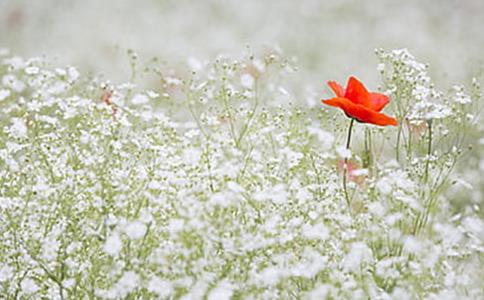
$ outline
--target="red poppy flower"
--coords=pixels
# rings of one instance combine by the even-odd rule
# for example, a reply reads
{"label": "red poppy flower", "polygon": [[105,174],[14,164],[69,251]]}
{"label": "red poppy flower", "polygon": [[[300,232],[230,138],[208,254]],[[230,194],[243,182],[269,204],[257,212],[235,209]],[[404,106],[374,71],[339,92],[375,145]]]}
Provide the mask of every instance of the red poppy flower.
{"label": "red poppy flower", "polygon": [[362,123],[368,123],[381,126],[385,126],[390,125],[397,126],[397,122],[395,118],[386,115],[380,112],[389,102],[389,97],[383,94],[369,92],[359,80],[352,76],[348,80],[346,90],[341,85],[334,81],[328,81],[329,87],[333,90],[336,95],[336,97],[326,100],[322,100],[322,103],[342,109],[348,117],[353,118]]}

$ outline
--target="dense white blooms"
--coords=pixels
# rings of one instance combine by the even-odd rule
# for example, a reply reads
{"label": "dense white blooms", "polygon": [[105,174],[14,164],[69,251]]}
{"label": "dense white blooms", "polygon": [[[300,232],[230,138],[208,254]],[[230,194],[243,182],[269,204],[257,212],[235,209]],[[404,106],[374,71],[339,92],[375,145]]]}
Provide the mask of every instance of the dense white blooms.
{"label": "dense white blooms", "polygon": [[420,101],[415,104],[412,111],[407,117],[411,120],[427,120],[442,119],[448,117],[452,114],[450,107],[441,104],[428,102],[429,101]]}
{"label": "dense white blooms", "polygon": [[[446,102],[442,93],[434,88],[434,84],[432,83],[427,70],[427,66],[416,61],[413,55],[406,49],[400,49],[389,52],[385,52],[381,49],[376,51],[382,61],[391,66],[391,68],[387,68],[380,70],[389,78],[394,82],[387,87],[393,97],[402,102],[401,106],[408,105],[410,109],[405,109],[405,115],[399,116],[402,119],[407,119],[415,122],[425,120],[445,119],[453,114],[452,109]],[[463,93],[460,89],[460,94],[456,97],[456,101],[468,103]],[[400,109],[399,113],[404,112]]]}
{"label": "dense white blooms", "polygon": [[140,280],[139,275],[132,271],[126,271],[128,272],[124,272],[120,279],[118,281],[113,288],[117,297],[115,298],[122,298],[126,297],[129,293],[133,291],[139,286],[139,282]]}
{"label": "dense white blooms", "polygon": [[[95,299],[359,299],[482,298],[484,239],[480,190],[476,181],[484,158],[476,154],[460,157],[468,141],[463,135],[480,116],[471,106],[478,102],[477,92],[455,86],[447,94],[434,92],[424,66],[403,50],[386,54],[379,68],[387,91],[392,97],[399,93],[401,102],[393,99],[388,108],[396,107],[401,127],[384,129],[355,123],[351,150],[345,148],[347,118],[317,107],[299,107],[292,98],[296,94],[284,80],[292,72],[287,60],[276,50],[263,57],[220,58],[210,63],[189,60],[188,70],[158,72],[162,83],[144,91],[133,83],[116,84],[82,76],[74,67],[52,69],[44,60],[7,57],[0,62],[0,206],[0,292],[8,298]],[[409,121],[410,113],[428,104],[444,108]],[[350,158],[348,177],[348,200],[343,191],[341,165],[345,158]],[[464,178],[456,166],[458,159],[475,164]]]}
{"label": "dense white blooms", "polygon": [[362,264],[367,263],[371,263],[373,260],[373,255],[371,249],[365,244],[361,242],[356,242],[351,245],[349,252],[344,259],[344,269],[355,272],[359,271]]}
{"label": "dense white blooms", "polygon": [[158,277],[152,277],[149,281],[147,285],[147,288],[149,292],[155,293],[158,297],[162,298],[169,297],[173,292],[173,285],[169,282],[165,280],[163,280]]}
{"label": "dense white blooms", "polygon": [[323,224],[319,223],[314,225],[306,224],[302,226],[302,232],[305,237],[309,239],[320,239],[324,240],[328,238],[329,234],[328,230]]}

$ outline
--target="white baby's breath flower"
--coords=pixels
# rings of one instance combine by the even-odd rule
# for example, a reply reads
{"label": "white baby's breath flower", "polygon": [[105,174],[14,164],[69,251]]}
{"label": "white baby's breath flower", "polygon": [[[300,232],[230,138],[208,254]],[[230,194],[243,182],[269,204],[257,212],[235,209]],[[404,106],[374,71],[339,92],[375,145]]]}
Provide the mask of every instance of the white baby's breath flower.
{"label": "white baby's breath flower", "polygon": [[245,191],[244,187],[243,187],[237,183],[233,181],[229,181],[227,184],[228,189],[232,191],[233,192],[237,193],[241,193],[245,192]]}
{"label": "white baby's breath flower", "polygon": [[175,234],[183,230],[184,225],[185,223],[183,220],[179,219],[171,219],[169,222],[168,226],[168,230],[171,234]]}
{"label": "white baby's breath flower", "polygon": [[194,71],[200,71],[203,67],[202,63],[199,60],[194,57],[189,57],[187,61],[188,64],[190,68]]}
{"label": "white baby's breath flower", "polygon": [[39,73],[39,68],[34,66],[30,66],[26,68],[25,69],[25,73],[29,75],[35,75]]}
{"label": "white baby's breath flower", "polygon": [[363,168],[359,169],[351,170],[351,175],[354,176],[358,177],[361,176],[368,176],[369,172],[368,173],[368,169],[364,169]]}
{"label": "white baby's breath flower", "polygon": [[395,287],[391,294],[393,300],[394,299],[409,300],[413,299],[412,295],[404,288],[399,287]]}
{"label": "white baby's breath flower", "polygon": [[429,102],[427,101],[421,101],[414,104],[413,108],[408,117],[409,120],[426,120],[443,119],[448,117],[452,115],[452,110],[447,106],[443,104]]}
{"label": "white baby's breath flower", "polygon": [[3,64],[7,65],[11,67],[12,71],[16,71],[21,69],[25,67],[25,63],[24,59],[18,56],[14,56],[14,57],[7,58],[3,60]]}
{"label": "white baby's breath flower", "polygon": [[337,154],[342,158],[351,158],[351,150],[343,146],[338,146],[336,149]]}
{"label": "white baby's breath flower", "polygon": [[484,221],[481,219],[477,217],[471,216],[472,217],[468,217],[463,220],[463,224],[466,229],[467,230],[472,233],[476,236],[479,237],[484,240]]}
{"label": "white baby's breath flower", "polygon": [[151,90],[149,90],[145,93],[152,99],[155,99],[159,97],[160,95],[157,93]]}
{"label": "white baby's breath flower", "polygon": [[385,64],[383,63],[379,63],[377,66],[377,71],[381,72],[385,70]]}
{"label": "white baby's breath flower", "polygon": [[9,88],[18,93],[19,93],[23,92],[26,87],[25,83],[17,78],[16,76],[11,74],[6,74],[8,75],[3,76],[2,81],[3,85],[8,88]]}
{"label": "white baby's breath flower", "polygon": [[65,82],[61,81],[57,81],[50,85],[46,91],[46,93],[50,94],[51,95],[58,95],[65,92],[68,88],[68,86]]}
{"label": "white baby's breath flower", "polygon": [[233,290],[233,286],[229,282],[224,280],[217,284],[218,285],[209,292],[207,299],[210,300],[227,300],[231,299],[234,292]]}
{"label": "white baby's breath flower", "polygon": [[14,274],[14,270],[11,266],[5,265],[3,265],[0,269],[0,282],[4,282],[10,280],[10,279]]}
{"label": "white baby's breath flower", "polygon": [[163,298],[169,297],[173,292],[173,286],[169,281],[163,280],[158,277],[154,276],[149,281],[147,285],[147,289],[151,292],[156,294],[158,297]]}
{"label": "white baby's breath flower", "polygon": [[107,238],[105,243],[103,247],[103,250],[108,254],[112,256],[117,256],[121,250],[123,245],[122,241],[117,233],[113,233]]}
{"label": "white baby's breath flower", "polygon": [[386,211],[384,206],[379,202],[370,202],[372,203],[368,204],[368,208],[369,212],[376,216],[381,217],[383,217]]}
{"label": "white baby's breath flower", "polygon": [[318,140],[319,144],[319,145],[323,151],[328,150],[332,147],[334,142],[334,138],[333,134],[330,133],[321,129],[317,126],[311,126],[307,129],[309,133],[316,136]]}
{"label": "white baby's breath flower", "polygon": [[67,70],[68,80],[71,84],[72,83],[78,80],[80,76],[80,74],[76,68],[71,66]]}
{"label": "white baby's breath flower", "polygon": [[305,203],[311,199],[312,199],[312,195],[308,190],[304,188],[299,188],[296,194],[296,197],[301,204]]}
{"label": "white baby's breath flower", "polygon": [[2,101],[6,99],[6,98],[10,96],[11,93],[10,90],[6,89],[0,89],[0,101]]}
{"label": "white baby's breath flower", "polygon": [[139,282],[140,280],[139,275],[132,271],[126,271],[128,272],[124,272],[122,276],[115,285],[113,289],[119,297],[123,298],[127,296],[129,293],[133,291],[139,287]]}
{"label": "white baby's breath flower", "polygon": [[406,237],[405,238],[403,247],[404,251],[405,251],[411,254],[418,254],[422,251],[423,247],[422,242],[412,236],[408,236]]}
{"label": "white baby's breath flower", "polygon": [[276,204],[282,204],[286,203],[288,195],[285,186],[281,184],[278,184],[272,188],[269,198]]}
{"label": "white baby's breath flower", "polygon": [[72,278],[67,278],[69,279],[66,279],[62,281],[62,285],[64,288],[69,289],[73,287],[75,285],[76,281],[76,280]]}
{"label": "white baby's breath flower", "polygon": [[250,88],[252,87],[254,83],[254,79],[253,76],[247,73],[246,73],[242,75],[240,81],[241,79],[241,85],[246,88]]}
{"label": "white baby's breath flower", "polygon": [[373,254],[371,250],[365,243],[360,242],[356,242],[351,245],[351,247],[349,252],[346,256],[344,260],[344,269],[355,272],[359,270],[361,264],[367,263],[371,263],[373,260]]}
{"label": "white baby's breath flower", "polygon": [[135,105],[140,105],[149,103],[149,97],[143,94],[137,94],[132,98],[131,103]]}
{"label": "white baby's breath flower", "polygon": [[281,277],[283,277],[284,270],[281,270],[275,267],[268,267],[263,270],[260,273],[258,277],[258,281],[268,286],[271,286],[277,284],[277,283]]}
{"label": "white baby's breath flower", "polygon": [[18,118],[13,118],[11,127],[9,129],[10,134],[15,137],[20,138],[26,138],[28,130],[26,125],[24,121],[22,119]]}
{"label": "white baby's breath flower", "polygon": [[21,285],[22,292],[28,295],[34,294],[35,293],[40,289],[36,282],[32,279],[30,278],[26,278],[22,280]]}
{"label": "white baby's breath flower", "polygon": [[318,223],[314,225],[308,224],[304,224],[301,229],[302,231],[303,236],[304,236],[309,239],[317,239],[324,240],[328,238],[329,236],[329,232],[327,228],[322,223]]}
{"label": "white baby's breath flower", "polygon": [[310,300],[311,299],[327,299],[331,288],[329,284],[320,284],[310,291],[306,293],[304,299]]}
{"label": "white baby's breath flower", "polygon": [[182,83],[182,82],[179,78],[171,77],[173,76],[168,76],[164,78],[165,82],[170,85],[175,85],[175,86],[183,84]]}

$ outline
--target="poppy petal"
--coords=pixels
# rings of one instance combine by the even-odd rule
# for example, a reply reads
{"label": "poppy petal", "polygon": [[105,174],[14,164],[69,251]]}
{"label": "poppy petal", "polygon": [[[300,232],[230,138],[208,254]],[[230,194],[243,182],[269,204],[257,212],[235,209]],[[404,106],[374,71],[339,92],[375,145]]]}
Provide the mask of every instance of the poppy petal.
{"label": "poppy petal", "polygon": [[370,98],[369,93],[362,83],[357,79],[355,77],[351,76],[348,81],[346,91],[344,98],[346,98],[353,102],[353,103],[360,104],[364,106],[369,107],[370,103]]}
{"label": "poppy petal", "polygon": [[345,93],[345,89],[338,83],[334,81],[328,81],[327,83],[328,85],[333,91],[336,95],[338,97],[344,97]]}
{"label": "poppy petal", "polygon": [[348,99],[340,97],[330,99],[326,100],[322,100],[323,103],[331,106],[340,108],[350,117],[354,118],[359,121],[364,123],[368,123],[381,126],[385,126],[390,125],[397,126],[397,122],[395,118],[390,117],[386,115],[370,109],[359,104],[356,104]]}
{"label": "poppy petal", "polygon": [[371,104],[369,108],[370,108],[376,111],[380,111],[388,104],[390,100],[389,97],[383,94],[377,93],[370,93],[370,102]]}

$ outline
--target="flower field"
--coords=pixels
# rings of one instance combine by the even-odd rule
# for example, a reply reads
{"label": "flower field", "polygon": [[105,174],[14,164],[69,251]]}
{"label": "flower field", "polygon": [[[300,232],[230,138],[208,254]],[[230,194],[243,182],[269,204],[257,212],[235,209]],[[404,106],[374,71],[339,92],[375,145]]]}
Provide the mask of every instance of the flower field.
{"label": "flower field", "polygon": [[304,64],[277,47],[265,47],[261,52],[245,46],[239,54],[217,55],[205,61],[190,57],[186,63],[147,61],[133,50],[128,50],[129,78],[121,82],[84,70],[84,66],[61,65],[50,57],[18,55],[14,50],[0,49],[0,299],[444,299],[484,299],[484,128],[482,124],[482,74],[471,78],[461,70],[462,83],[445,85],[437,70],[405,48],[376,48],[372,67],[364,70],[370,80],[351,72],[336,78],[317,77],[318,86],[302,86],[309,73],[299,69]]}

